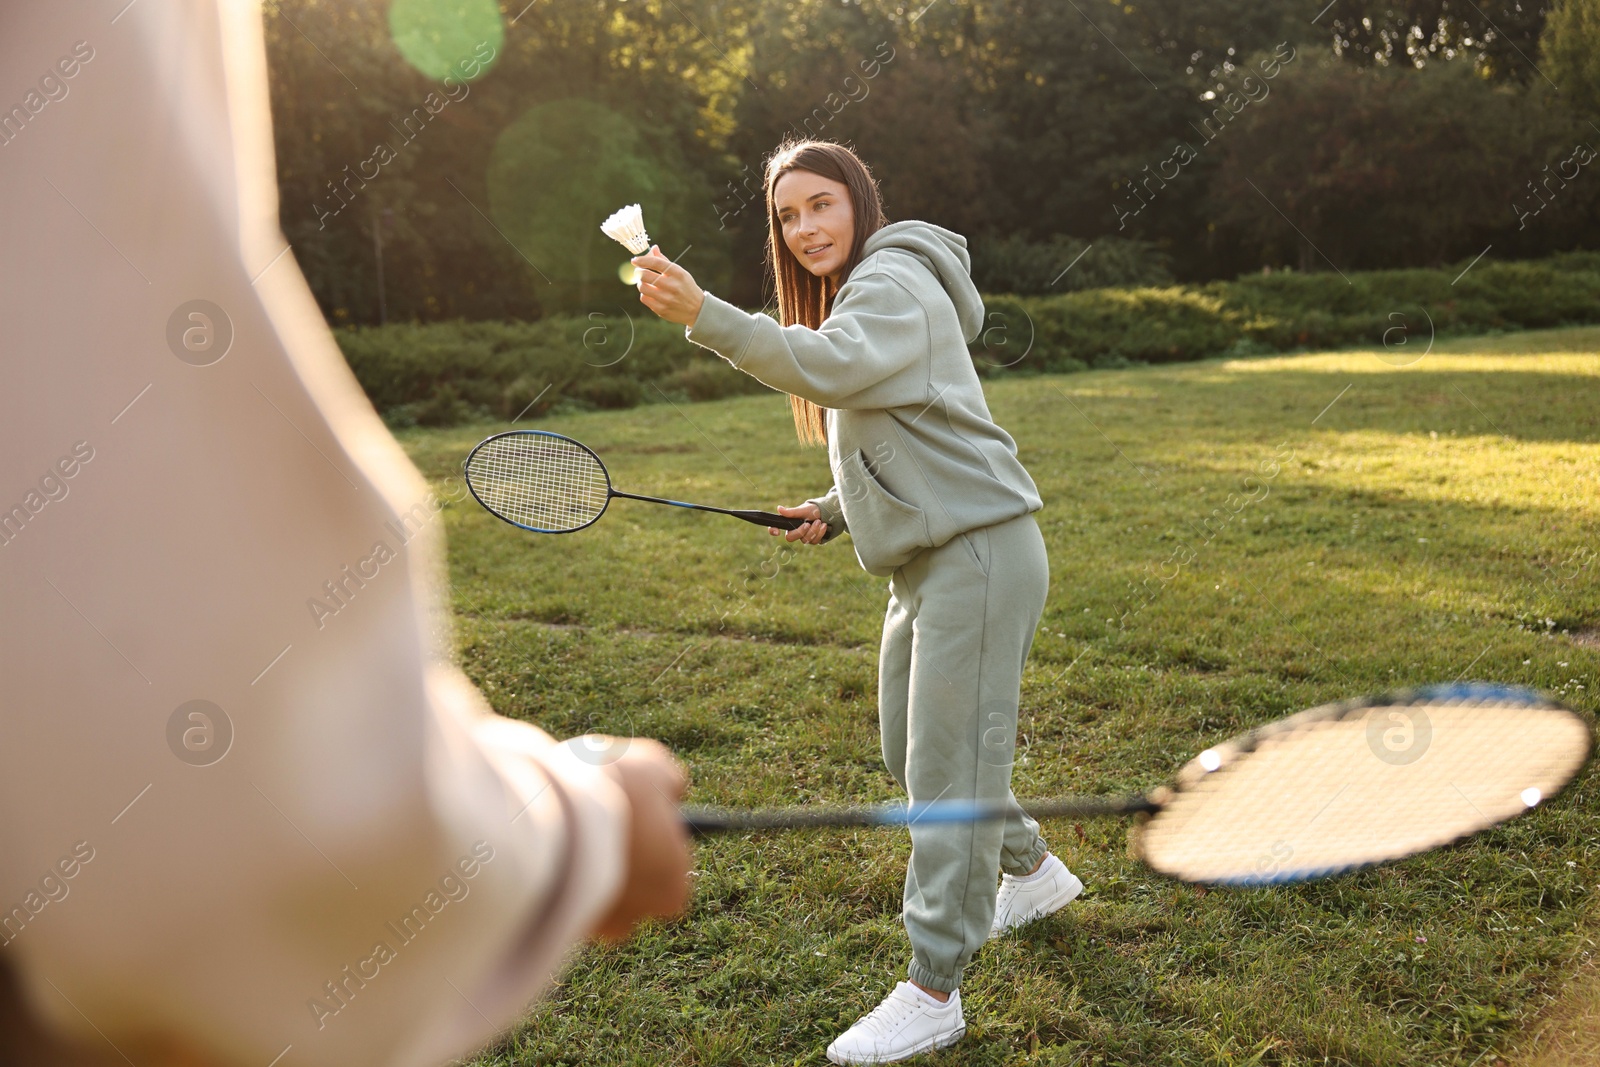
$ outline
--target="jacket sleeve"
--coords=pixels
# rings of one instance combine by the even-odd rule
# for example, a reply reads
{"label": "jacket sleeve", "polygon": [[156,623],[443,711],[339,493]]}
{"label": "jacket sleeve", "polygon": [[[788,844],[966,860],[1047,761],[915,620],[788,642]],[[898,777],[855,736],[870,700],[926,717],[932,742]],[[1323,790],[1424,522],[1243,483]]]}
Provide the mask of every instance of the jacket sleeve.
{"label": "jacket sleeve", "polygon": [[749,313],[707,292],[700,313],[685,334],[688,340],[717,352],[736,367],[772,387],[832,409],[888,408],[927,401],[930,377],[929,317],[914,293],[881,268],[853,274],[838,293],[833,311],[817,330],[801,325],[782,326],[766,315]]}
{"label": "jacket sleeve", "polygon": [[804,502],[815,504],[818,508],[822,519],[828,526],[828,531],[820,543],[828,543],[841,533],[848,532],[837,485],[834,485],[824,496],[809,499]]}

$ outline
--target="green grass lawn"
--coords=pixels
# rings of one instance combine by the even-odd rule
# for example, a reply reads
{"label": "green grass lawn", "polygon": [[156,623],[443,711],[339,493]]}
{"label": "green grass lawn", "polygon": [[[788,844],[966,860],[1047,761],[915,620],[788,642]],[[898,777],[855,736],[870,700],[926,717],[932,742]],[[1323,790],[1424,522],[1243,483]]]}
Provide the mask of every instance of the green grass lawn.
{"label": "green grass lawn", "polygon": [[[1147,790],[1208,744],[1306,706],[1394,686],[1465,677],[1534,685],[1591,714],[1600,659],[1600,329],[1580,328],[1442,342],[1413,366],[1393,367],[1378,349],[997,380],[986,387],[995,418],[1011,432],[1043,495],[1052,589],[1023,684],[1015,789],[1019,796]],[[1293,888],[1205,891],[1161,878],[1127,857],[1123,822],[1046,823],[1046,836],[1088,887],[1068,909],[981,950],[963,982],[968,1036],[933,1063],[1490,1065],[1519,1047],[1523,1030],[1599,936],[1596,776],[1588,770],[1561,798],[1465,845],[1377,870]],[[797,550],[742,522],[621,500],[591,529],[565,537],[519,533],[467,500],[446,509],[459,658],[498,710],[564,736],[590,730],[663,738],[689,766],[693,803],[756,805],[896,799],[878,752],[875,701],[877,643],[887,584],[860,571],[847,541]],[[909,950],[898,916],[909,839],[900,831],[738,836],[699,846],[690,915],[647,928],[622,947],[585,949],[519,1029],[476,1064],[817,1064],[827,1043],[901,979]],[[795,445],[785,401],[778,395],[544,420],[596,448],[621,489],[745,508],[797,502],[828,488],[825,454]],[[402,434],[407,450],[436,485],[454,472],[472,443],[501,425]]]}

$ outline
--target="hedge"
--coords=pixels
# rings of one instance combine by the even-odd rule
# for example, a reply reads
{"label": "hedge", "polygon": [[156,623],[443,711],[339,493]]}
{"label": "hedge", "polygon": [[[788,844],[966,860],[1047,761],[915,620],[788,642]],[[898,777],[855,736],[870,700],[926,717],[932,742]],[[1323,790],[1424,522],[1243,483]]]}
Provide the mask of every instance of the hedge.
{"label": "hedge", "polygon": [[[1044,296],[986,295],[986,322],[970,350],[980,375],[1075,371],[1089,368],[1382,344],[1387,331],[1402,323],[1413,338],[1431,321],[1435,337],[1600,322],[1600,252],[1570,252],[1534,262],[1463,261],[1448,268],[1363,272],[1274,273],[1188,286],[1106,288]],[[349,363],[379,412],[394,427],[535,419],[553,412],[700,400],[766,391],[764,386],[684,338],[682,326],[661,321],[642,308],[630,315],[549,318],[535,322],[451,322],[339,328],[334,333]]]}

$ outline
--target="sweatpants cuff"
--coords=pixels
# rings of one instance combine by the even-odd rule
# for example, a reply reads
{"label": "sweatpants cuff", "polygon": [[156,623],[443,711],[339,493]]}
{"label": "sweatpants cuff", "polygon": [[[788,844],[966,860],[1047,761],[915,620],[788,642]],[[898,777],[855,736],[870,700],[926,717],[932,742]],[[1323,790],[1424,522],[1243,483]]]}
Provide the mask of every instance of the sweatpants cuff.
{"label": "sweatpants cuff", "polygon": [[1001,862],[1001,869],[1003,873],[1015,876],[1025,875],[1034,871],[1049,850],[1046,842],[1040,837],[1017,866],[1010,866],[1005,862],[1006,858],[1002,853]]}
{"label": "sweatpants cuff", "polygon": [[961,973],[959,969],[954,977],[939,976],[913,959],[908,968],[908,976],[914,982],[928,989],[943,992],[951,992],[959,988]]}

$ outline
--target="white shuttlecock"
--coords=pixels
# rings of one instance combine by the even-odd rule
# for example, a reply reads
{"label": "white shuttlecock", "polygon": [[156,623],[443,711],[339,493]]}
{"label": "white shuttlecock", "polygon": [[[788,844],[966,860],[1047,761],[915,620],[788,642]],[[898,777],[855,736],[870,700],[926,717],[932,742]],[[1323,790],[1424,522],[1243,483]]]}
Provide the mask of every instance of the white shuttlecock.
{"label": "white shuttlecock", "polygon": [[640,205],[636,203],[621,208],[608,217],[600,227],[605,234],[623,245],[636,255],[643,254],[650,249],[650,241],[643,224]]}

